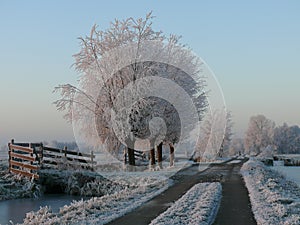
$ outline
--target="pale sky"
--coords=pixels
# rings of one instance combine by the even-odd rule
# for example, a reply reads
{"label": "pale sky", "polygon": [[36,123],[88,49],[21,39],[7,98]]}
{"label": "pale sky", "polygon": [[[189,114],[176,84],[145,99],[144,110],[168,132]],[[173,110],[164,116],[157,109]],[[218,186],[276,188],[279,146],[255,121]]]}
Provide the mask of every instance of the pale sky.
{"label": "pale sky", "polygon": [[57,112],[52,102],[59,97],[51,92],[56,85],[64,83],[77,84],[78,75],[71,66],[74,61],[72,57],[80,49],[77,37],[88,35],[93,24],[98,24],[100,29],[105,29],[114,18],[144,17],[146,13],[152,10],[155,16],[154,27],[167,33],[182,35],[182,42],[187,44],[199,56],[205,60],[215,74],[223,90],[228,110],[232,111],[236,134],[242,135],[246,129],[250,115],[262,114],[280,124],[286,121],[291,125],[295,124],[300,125],[300,106],[299,102],[300,92],[300,1],[168,1],[31,1],[0,0],[0,96],[0,143],[6,143],[12,138],[21,141],[30,141],[55,140],[68,141],[74,139],[72,127],[62,119],[62,113]]}

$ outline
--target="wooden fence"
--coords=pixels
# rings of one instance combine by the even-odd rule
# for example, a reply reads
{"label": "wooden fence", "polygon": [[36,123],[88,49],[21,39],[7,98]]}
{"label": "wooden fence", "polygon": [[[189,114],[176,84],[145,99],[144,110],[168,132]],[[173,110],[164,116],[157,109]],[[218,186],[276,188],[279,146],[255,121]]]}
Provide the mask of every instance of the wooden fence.
{"label": "wooden fence", "polygon": [[39,168],[38,162],[36,161],[36,157],[34,157],[34,150],[33,145],[29,144],[27,145],[29,146],[19,145],[12,140],[8,145],[9,149],[8,153],[9,155],[9,171],[14,173],[16,174],[20,174],[24,176],[31,177],[38,179],[39,177],[37,173],[37,171]]}
{"label": "wooden fence", "polygon": [[93,170],[96,163],[95,156],[92,151],[91,154],[68,150],[66,146],[64,149],[53,148],[45,146],[41,143],[15,143],[13,139],[8,145],[9,149],[8,153],[9,155],[9,171],[18,174],[29,177],[39,179],[38,170],[46,168],[62,168],[66,169],[73,168],[83,168]]}
{"label": "wooden fence", "polygon": [[279,160],[284,162],[284,166],[300,166],[300,155],[298,154],[277,154],[279,155],[274,155],[273,158],[274,161],[279,161]]}
{"label": "wooden fence", "polygon": [[77,167],[85,168],[93,170],[95,163],[96,165],[95,156],[92,150],[91,154],[68,150],[66,146],[64,149],[61,149],[43,146],[42,157],[42,162],[41,164],[43,168],[48,167],[57,167],[62,166],[73,167],[73,168]]}
{"label": "wooden fence", "polygon": [[[137,150],[134,150],[134,154],[135,160],[139,159],[142,160],[146,160],[146,156],[145,152]],[[124,156],[123,154],[124,158],[124,164],[127,164],[129,161],[128,153],[127,150],[124,150]]]}

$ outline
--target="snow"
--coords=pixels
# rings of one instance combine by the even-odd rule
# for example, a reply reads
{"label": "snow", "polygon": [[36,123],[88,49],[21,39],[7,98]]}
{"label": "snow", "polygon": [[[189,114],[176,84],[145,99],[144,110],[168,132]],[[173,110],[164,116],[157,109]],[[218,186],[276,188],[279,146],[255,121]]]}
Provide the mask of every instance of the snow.
{"label": "snow", "polygon": [[283,175],[289,180],[295,182],[300,188],[300,167],[294,166],[273,166],[275,167],[270,167],[274,170],[282,174]]}
{"label": "snow", "polygon": [[198,171],[200,172],[205,170],[209,167],[211,163],[199,162],[201,163],[197,163],[199,164]]}
{"label": "snow", "polygon": [[[77,224],[105,224],[133,210],[157,195],[161,193],[169,187],[172,184],[168,181],[164,182],[161,182],[160,185],[155,185],[141,186],[134,188],[126,188],[116,193],[102,196],[103,197],[94,197],[88,200],[75,201],[70,205],[62,207],[58,213],[53,213],[49,207],[42,207],[38,212],[30,212],[26,214],[26,218],[24,220],[24,224],[70,224],[68,223]],[[153,179],[148,178],[153,185]],[[147,182],[146,178],[143,182]]]}
{"label": "snow", "polygon": [[215,218],[216,213],[217,213],[221,198],[222,187],[220,183],[200,183],[195,185],[169,208],[155,219],[151,223],[151,225],[163,225],[188,224],[198,224],[207,225],[212,224]]}
{"label": "snow", "polygon": [[237,164],[241,162],[241,160],[233,160],[229,162],[227,163],[229,164]]}
{"label": "snow", "polygon": [[275,160],[273,162],[273,166],[284,166],[284,161],[282,160],[277,160],[279,161]]}
{"label": "snow", "polygon": [[300,224],[300,188],[294,183],[287,180],[284,176],[268,167],[261,162],[253,158],[252,158],[242,166],[241,171],[247,187],[249,194],[253,212],[258,225],[268,225],[272,224],[281,225],[296,225]]}

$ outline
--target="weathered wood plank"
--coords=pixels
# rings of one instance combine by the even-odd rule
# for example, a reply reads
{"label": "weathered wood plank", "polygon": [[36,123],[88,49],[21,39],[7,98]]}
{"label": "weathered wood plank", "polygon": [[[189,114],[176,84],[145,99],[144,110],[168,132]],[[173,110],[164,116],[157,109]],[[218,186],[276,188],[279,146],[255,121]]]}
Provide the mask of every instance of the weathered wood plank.
{"label": "weathered wood plank", "polygon": [[39,177],[39,175],[37,174],[32,173],[25,171],[20,170],[12,168],[10,168],[10,171],[17,174],[21,174],[22,175],[30,178],[35,177],[33,178],[38,179]]}
{"label": "weathered wood plank", "polygon": [[35,158],[31,156],[27,156],[25,155],[12,152],[10,152],[10,156],[13,157],[26,160],[34,162],[35,160]]}
{"label": "weathered wood plank", "polygon": [[12,144],[25,147],[29,147],[30,144],[32,147],[38,147],[42,146],[42,143],[15,143],[15,142]]}
{"label": "weathered wood plank", "polygon": [[11,160],[10,165],[13,165],[29,169],[34,170],[38,170],[39,168],[38,166],[27,164]]}
{"label": "weathered wood plank", "polygon": [[28,147],[19,146],[14,144],[9,144],[10,149],[13,150],[11,149],[22,151],[28,153],[33,153],[33,149]]}

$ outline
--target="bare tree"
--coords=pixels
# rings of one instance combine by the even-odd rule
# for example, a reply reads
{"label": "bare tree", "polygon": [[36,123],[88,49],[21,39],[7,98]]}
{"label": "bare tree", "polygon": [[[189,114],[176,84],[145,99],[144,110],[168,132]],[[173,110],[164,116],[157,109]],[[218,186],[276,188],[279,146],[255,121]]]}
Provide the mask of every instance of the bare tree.
{"label": "bare tree", "polygon": [[258,115],[256,116],[252,116],[250,119],[248,128],[246,132],[245,143],[245,149],[248,154],[252,153],[257,155],[261,153],[261,150],[267,148],[268,145],[272,145],[273,143],[273,139],[275,124],[272,120],[268,119],[263,115]]}
{"label": "bare tree", "polygon": [[[180,96],[176,99],[173,86],[168,88],[167,82],[163,89],[170,90],[166,100],[161,97],[150,97],[149,93],[162,91],[161,86],[163,82],[155,82],[155,78],[171,80],[188,94],[196,109],[197,116],[193,115],[198,122],[207,106],[204,88],[205,84],[204,79],[199,76],[201,63],[195,55],[183,45],[179,43],[180,37],[173,35],[167,37],[160,31],[154,31],[152,27],[152,16],[150,12],[145,19],[137,19],[129,18],[125,20],[115,20],[107,31],[98,30],[96,24],[92,29],[90,35],[80,39],[82,47],[79,53],[74,55],[76,70],[82,74],[80,78],[80,86],[78,87],[68,84],[58,86],[54,90],[60,92],[61,98],[55,102],[58,110],[67,110],[65,118],[70,121],[80,121],[80,128],[90,143],[99,144],[104,144],[109,152],[118,156],[122,145],[128,146],[129,165],[135,165],[134,154],[134,145],[137,140],[148,138],[150,142],[150,152],[154,155],[154,147],[164,142],[169,144],[173,152],[173,145],[178,142],[180,136],[187,136],[189,132],[182,132],[182,129],[191,130],[197,124],[193,123],[178,123],[178,114],[178,110],[174,105]],[[152,60],[140,60],[145,55],[151,55],[152,59],[161,58],[170,63],[163,63]],[[149,124],[158,117],[163,118],[165,126],[160,126],[160,122],[155,122],[151,130]],[[187,101],[183,101],[181,107],[190,108]],[[128,64],[129,55],[134,56]],[[152,154],[151,160],[155,163],[155,158]],[[178,68],[186,68],[185,72]]]}

